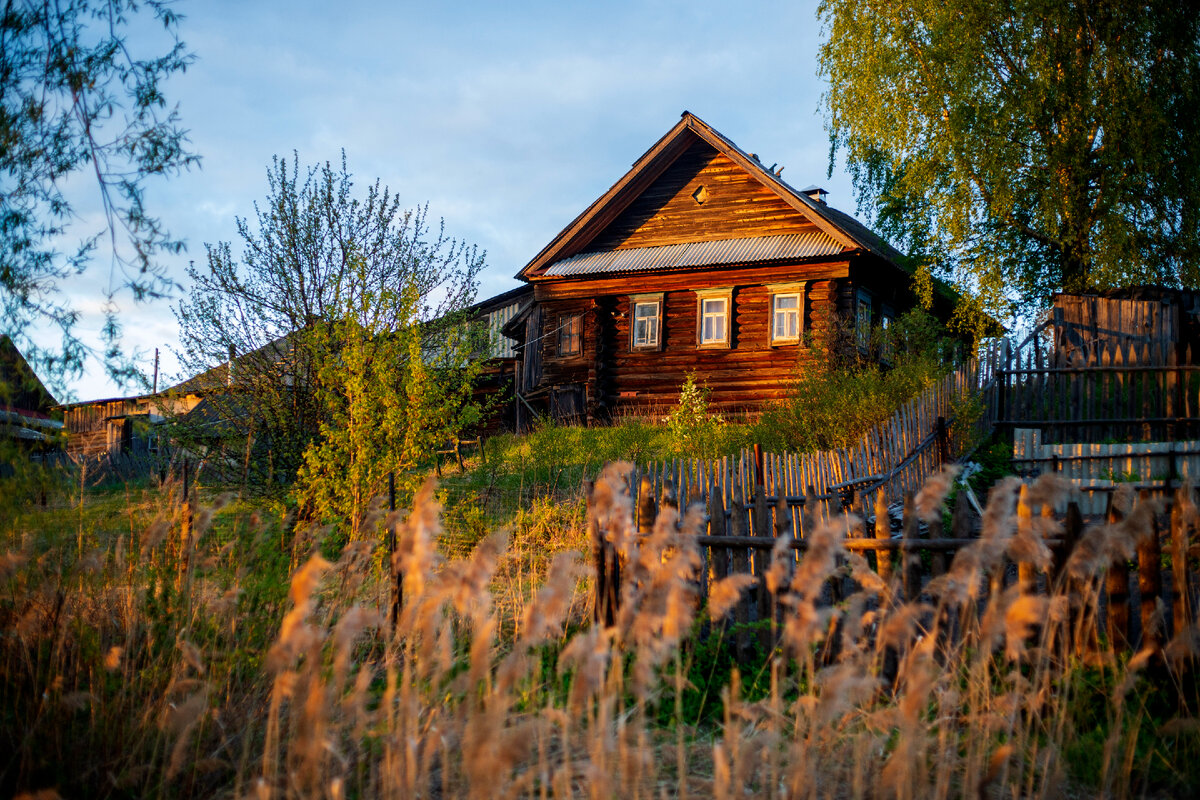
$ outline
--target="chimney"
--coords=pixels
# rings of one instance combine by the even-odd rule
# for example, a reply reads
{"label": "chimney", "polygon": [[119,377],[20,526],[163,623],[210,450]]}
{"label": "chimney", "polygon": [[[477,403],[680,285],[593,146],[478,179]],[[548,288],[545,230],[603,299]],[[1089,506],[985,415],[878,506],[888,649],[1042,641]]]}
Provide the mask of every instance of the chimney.
{"label": "chimney", "polygon": [[801,191],[803,193],[816,203],[823,204],[827,203],[825,198],[830,194],[824,189],[815,185],[811,185]]}

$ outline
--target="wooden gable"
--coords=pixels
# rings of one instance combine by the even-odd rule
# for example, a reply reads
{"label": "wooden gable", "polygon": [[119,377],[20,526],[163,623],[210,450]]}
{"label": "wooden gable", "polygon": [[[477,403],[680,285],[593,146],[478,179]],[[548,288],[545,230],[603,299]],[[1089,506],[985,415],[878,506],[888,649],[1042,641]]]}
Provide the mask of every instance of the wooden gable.
{"label": "wooden gable", "polygon": [[[746,153],[694,115],[685,111],[680,121],[634,164],[630,171],[567,226],[515,276],[521,281],[541,280],[552,263],[581,253],[690,242],[748,238],[819,230],[843,246],[846,252],[870,249],[822,211],[824,206],[796,191]],[[707,196],[698,204],[692,194],[703,182]]]}
{"label": "wooden gable", "polygon": [[810,221],[731,159],[703,140],[697,140],[584,249],[598,251],[803,232],[817,230]]}

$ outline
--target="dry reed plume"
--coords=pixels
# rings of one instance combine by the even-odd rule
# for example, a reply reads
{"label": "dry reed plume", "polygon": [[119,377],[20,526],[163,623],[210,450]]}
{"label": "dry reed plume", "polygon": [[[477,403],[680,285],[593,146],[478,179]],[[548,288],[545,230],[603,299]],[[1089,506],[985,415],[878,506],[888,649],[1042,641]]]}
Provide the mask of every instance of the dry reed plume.
{"label": "dry reed plume", "polygon": [[[4,606],[4,694],[26,725],[71,724],[75,739],[60,740],[59,769],[70,770],[70,748],[119,735],[140,761],[110,757],[94,794],[145,793],[266,798],[357,797],[828,797],[915,798],[1065,796],[1072,788],[1067,753],[1078,726],[1072,710],[1080,692],[1072,678],[1085,656],[1114,676],[1106,739],[1093,778],[1099,792],[1128,795],[1136,765],[1131,742],[1144,716],[1130,700],[1141,676],[1153,671],[1176,688],[1187,685],[1200,649],[1200,629],[1186,624],[1159,650],[1148,646],[1126,663],[1096,634],[1104,569],[1127,557],[1153,521],[1154,507],[1123,496],[1124,517],[1088,529],[1058,571],[1045,541],[1063,533],[1052,511],[1070,489],[1055,478],[1001,481],[990,493],[978,540],[958,550],[945,574],[926,583],[918,597],[905,597],[901,575],[886,580],[845,543],[864,523],[849,515],[807,526],[803,551],[778,542],[763,578],[771,599],[770,641],[778,644],[761,665],[766,691],[747,698],[737,669],[722,694],[722,719],[710,724],[685,716],[683,699],[700,641],[737,639],[728,616],[757,580],[741,574],[711,582],[702,598],[704,507],[663,507],[648,535],[635,527],[630,464],[607,466],[594,486],[591,522],[618,554],[623,573],[614,625],[592,624],[580,601],[592,581],[580,553],[561,552],[529,602],[515,611],[503,601],[508,535],[502,531],[483,540],[469,557],[445,562],[437,552],[441,513],[430,481],[418,492],[411,512],[386,517],[397,543],[391,564],[403,575],[403,608],[392,623],[385,608],[386,576],[370,572],[375,542],[350,542],[336,562],[324,559],[303,535],[285,600],[268,620],[275,634],[250,661],[235,665],[246,585],[209,585],[202,555],[235,570],[239,551],[228,543],[205,543],[217,510],[206,508],[151,521],[121,546],[137,557],[118,564],[117,548],[84,553],[57,574],[54,558],[13,548],[0,557],[0,580],[14,599]],[[62,783],[37,755],[19,751],[3,772],[6,789],[45,797]],[[932,478],[913,506],[923,521],[936,521],[955,475],[948,470]],[[1194,740],[1200,727],[1183,701],[1161,732]],[[120,615],[83,649],[83,620],[99,609]],[[257,516],[246,535],[260,544],[269,538]],[[1182,494],[1179,509],[1194,526],[1200,515]],[[1005,577],[1013,561],[1030,565],[1014,583]],[[140,569],[153,578],[149,588],[133,586]],[[87,577],[107,569],[107,582]]]}

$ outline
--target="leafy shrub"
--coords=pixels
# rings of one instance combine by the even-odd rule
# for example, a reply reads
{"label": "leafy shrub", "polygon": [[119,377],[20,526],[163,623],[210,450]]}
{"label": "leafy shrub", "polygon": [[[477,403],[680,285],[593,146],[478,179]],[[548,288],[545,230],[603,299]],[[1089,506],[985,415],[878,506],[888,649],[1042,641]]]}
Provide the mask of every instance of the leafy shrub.
{"label": "leafy shrub", "polygon": [[667,424],[674,453],[679,456],[714,458],[722,454],[727,438],[725,421],[722,415],[709,409],[711,389],[696,382],[695,373],[691,371],[680,388],[680,398],[678,404],[668,413]]}
{"label": "leafy shrub", "polygon": [[[855,347],[847,347],[845,331],[835,331],[823,340],[811,342],[817,358],[804,365],[788,399],[765,410],[750,435],[770,451],[810,452],[849,446],[871,427],[884,422],[899,406],[948,374],[955,344],[946,338],[934,318],[918,309],[903,315],[887,332],[876,328],[865,355]],[[883,352],[892,353],[892,365],[882,365],[877,358]]]}

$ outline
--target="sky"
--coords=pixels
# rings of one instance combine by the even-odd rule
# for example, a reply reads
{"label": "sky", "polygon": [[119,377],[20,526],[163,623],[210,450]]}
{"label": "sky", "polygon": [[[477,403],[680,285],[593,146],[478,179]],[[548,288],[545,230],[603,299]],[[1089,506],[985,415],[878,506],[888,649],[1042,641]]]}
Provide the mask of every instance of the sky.
{"label": "sky", "polygon": [[[144,350],[143,366],[149,374],[156,346],[161,351],[162,386],[182,377],[174,353],[180,346],[172,308],[185,291],[187,263],[206,264],[206,245],[228,240],[239,254],[236,217],[251,217],[267,190],[266,171],[273,155],[297,155],[303,165],[345,159],[360,188],[379,179],[408,207],[427,204],[431,219],[443,219],[447,234],[487,251],[478,300],[516,287],[513,276],[574,217],[618,180],[688,109],[768,164],[784,164],[784,179],[799,189],[815,182],[830,191],[829,204],[854,214],[857,204],[841,164],[828,178],[829,144],[820,103],[824,86],[818,75],[819,25],[813,0],[589,2],[376,2],[183,0],[180,34],[197,60],[165,85],[202,164],[178,177],[147,184],[147,206],[187,247],[185,254],[160,259],[180,287],[173,298],[140,304],[119,296],[126,350]],[[97,344],[107,267],[98,264],[68,286],[69,298],[81,312],[79,334]],[[95,359],[61,399],[85,400],[124,395]],[[81,225],[91,221],[85,196],[80,202]]]}

